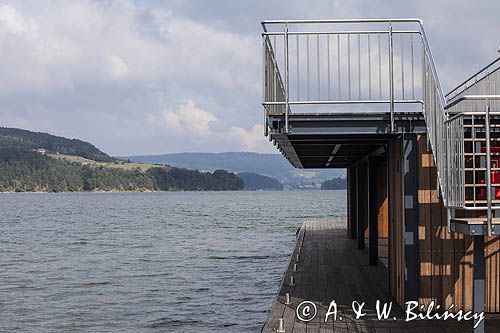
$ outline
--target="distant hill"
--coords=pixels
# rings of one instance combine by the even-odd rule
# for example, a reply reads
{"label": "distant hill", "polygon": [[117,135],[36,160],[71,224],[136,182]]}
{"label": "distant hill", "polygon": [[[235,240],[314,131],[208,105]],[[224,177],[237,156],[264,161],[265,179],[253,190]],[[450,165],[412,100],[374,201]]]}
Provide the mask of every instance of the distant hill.
{"label": "distant hill", "polygon": [[7,128],[0,128],[0,192],[16,192],[35,191],[50,192],[73,191],[176,191],[191,190],[195,191],[204,190],[243,190],[245,182],[233,173],[222,170],[216,170],[212,172],[203,172],[161,165],[128,163],[109,156],[90,144],[80,140],[63,138],[44,133],[38,133],[22,130]]}
{"label": "distant hill", "polygon": [[256,190],[283,190],[283,186],[280,182],[273,178],[261,175],[254,173],[250,173],[238,173],[237,176],[242,179],[245,185],[245,190],[255,191]]}
{"label": "distant hill", "polygon": [[345,177],[345,169],[295,169],[281,154],[263,154],[248,152],[228,152],[226,153],[182,153],[154,155],[127,156],[122,158],[136,162],[149,163],[157,163],[168,164],[177,167],[183,167],[193,169],[212,171],[218,169],[222,169],[237,173],[248,172],[259,174],[274,178],[278,180],[288,187],[298,187],[308,184],[321,184],[323,181],[337,177]]}
{"label": "distant hill", "polygon": [[0,147],[4,148],[8,148],[28,150],[40,148],[44,148],[49,152],[78,156],[96,161],[107,162],[111,162],[117,159],[104,153],[91,144],[78,139],[70,139],[39,132],[34,132],[21,129],[0,127]]}
{"label": "distant hill", "polygon": [[333,178],[335,179],[328,180],[322,183],[321,186],[321,190],[339,190],[346,189],[347,187],[347,182],[345,178]]}

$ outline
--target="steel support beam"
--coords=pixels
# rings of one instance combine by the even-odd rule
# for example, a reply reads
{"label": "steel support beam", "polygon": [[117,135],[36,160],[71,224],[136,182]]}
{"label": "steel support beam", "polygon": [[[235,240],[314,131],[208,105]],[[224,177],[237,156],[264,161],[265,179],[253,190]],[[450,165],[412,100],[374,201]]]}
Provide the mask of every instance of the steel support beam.
{"label": "steel support beam", "polygon": [[419,289],[419,257],[418,220],[418,155],[417,134],[404,134],[403,135],[403,194],[404,216],[404,247],[405,269],[405,301],[418,301]]}
{"label": "steel support beam", "polygon": [[[484,247],[485,245],[484,240],[484,236],[473,236],[473,258],[474,262],[473,269],[473,313],[479,313],[484,312],[485,308],[485,264]],[[475,333],[484,333],[484,321],[482,321],[474,330]]]}
{"label": "steel support beam", "polygon": [[391,230],[394,226],[393,224],[392,209],[393,201],[392,203],[393,189],[393,185],[394,181],[391,178],[391,173],[390,169],[392,165],[391,160],[391,153],[389,150],[389,144],[385,145],[386,156],[385,160],[386,166],[386,180],[387,178],[386,186],[387,200],[388,204],[387,219],[387,223],[389,231],[388,236],[388,263],[387,278],[389,282],[386,285],[386,291],[391,295],[391,271],[394,263],[391,259],[391,254],[392,244],[394,241],[391,236]]}
{"label": "steel support beam", "polygon": [[[451,219],[450,224],[451,232],[458,233],[475,236],[478,235],[488,235],[488,226],[485,224],[469,224],[459,219]],[[491,230],[494,235],[500,235],[500,224],[492,224]]]}
{"label": "steel support beam", "polygon": [[348,236],[353,239],[357,238],[356,237],[357,231],[356,225],[357,227],[357,208],[356,203],[357,205],[356,197],[357,199],[356,167],[349,167],[347,172],[348,190],[348,210],[349,214],[348,219]]}
{"label": "steel support beam", "polygon": [[376,161],[376,156],[370,156],[368,163],[368,176],[369,214],[369,265],[378,265],[378,195],[377,184]]}
{"label": "steel support beam", "polygon": [[367,169],[366,164],[361,164],[356,167],[357,181],[357,192],[356,196],[357,206],[357,245],[358,249],[365,249],[365,229],[366,225],[367,205],[367,200],[366,200],[368,188],[367,179]]}

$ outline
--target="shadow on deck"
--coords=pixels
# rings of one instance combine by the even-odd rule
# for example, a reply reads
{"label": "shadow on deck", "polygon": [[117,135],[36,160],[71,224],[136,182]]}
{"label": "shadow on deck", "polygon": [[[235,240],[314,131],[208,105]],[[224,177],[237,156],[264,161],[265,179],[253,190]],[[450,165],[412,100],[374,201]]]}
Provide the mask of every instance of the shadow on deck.
{"label": "shadow on deck", "polygon": [[[305,221],[299,233],[296,245],[286,272],[277,298],[270,312],[262,331],[268,333],[277,331],[279,319],[283,318],[285,332],[393,332],[472,332],[472,322],[457,321],[452,319],[446,321],[438,320],[417,320],[405,322],[405,314],[388,292],[387,241],[379,240],[379,266],[368,266],[368,250],[357,250],[355,240],[348,238],[344,223],[332,221]],[[307,323],[299,321],[296,317],[296,307],[305,300],[314,302],[317,307],[317,316]],[[384,303],[392,303],[390,320],[377,321],[376,306],[377,299]],[[500,332],[500,317],[496,315],[492,317],[487,315],[486,326],[487,332]],[[338,308],[338,318],[342,317],[342,320],[333,321],[331,316],[325,324],[325,315],[332,300],[336,301]],[[357,320],[351,307],[352,301],[366,302],[363,311],[367,315]],[[290,305],[285,305],[286,293],[290,294]],[[291,275],[294,279],[294,285],[290,285]],[[295,273],[294,264],[298,265]]]}

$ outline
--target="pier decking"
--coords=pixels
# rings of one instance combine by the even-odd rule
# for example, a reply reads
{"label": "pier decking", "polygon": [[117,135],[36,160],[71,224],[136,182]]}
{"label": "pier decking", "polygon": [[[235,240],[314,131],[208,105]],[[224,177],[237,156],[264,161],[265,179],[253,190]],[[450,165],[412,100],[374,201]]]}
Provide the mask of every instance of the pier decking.
{"label": "pier decking", "polygon": [[[356,241],[348,237],[345,224],[337,221],[307,220],[302,226],[298,235],[296,245],[277,297],[261,332],[269,333],[277,331],[280,317],[284,320],[285,333],[315,332],[471,332],[472,322],[458,322],[452,319],[445,321],[440,320],[428,321],[416,320],[406,324],[403,311],[388,292],[388,272],[386,260],[387,244],[383,239],[379,239],[379,265],[370,267],[368,250],[357,250]],[[306,300],[315,302],[319,313],[312,321],[305,323],[298,320],[295,313],[297,305]],[[392,302],[391,320],[385,321],[378,321],[375,310],[376,300],[386,303]],[[338,315],[344,319],[333,322],[332,317],[325,323],[325,315],[332,300],[336,301],[338,308]],[[500,332],[500,316],[487,316],[486,329],[490,332]],[[366,316],[356,320],[351,305],[353,301],[366,302],[365,308]],[[286,305],[286,293],[290,293],[290,304]],[[291,276],[295,277],[293,286],[290,285]],[[296,263],[298,271],[293,271]],[[392,320],[395,315],[397,321]]]}

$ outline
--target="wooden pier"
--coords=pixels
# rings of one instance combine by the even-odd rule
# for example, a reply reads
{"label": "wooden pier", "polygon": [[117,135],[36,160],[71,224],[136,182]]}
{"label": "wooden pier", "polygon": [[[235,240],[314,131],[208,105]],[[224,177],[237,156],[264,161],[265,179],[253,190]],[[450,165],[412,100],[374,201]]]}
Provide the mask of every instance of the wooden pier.
{"label": "wooden pier", "polygon": [[[277,332],[279,320],[283,319],[284,333],[313,332],[471,332],[472,322],[458,322],[452,319],[446,321],[438,320],[417,320],[406,323],[403,311],[389,292],[389,274],[387,266],[387,239],[379,239],[379,265],[369,265],[369,249],[358,250],[356,241],[348,236],[345,223],[336,221],[308,220],[302,225],[297,238],[297,243],[292,255],[277,297],[262,330],[266,333]],[[296,317],[296,307],[305,300],[315,302],[318,314],[311,322],[301,322]],[[386,303],[392,302],[391,320],[378,321],[375,309],[376,300]],[[500,332],[500,315],[487,315],[486,326],[487,332]],[[331,317],[325,323],[325,315],[332,300],[336,301],[338,308],[338,314],[343,320],[333,321]],[[367,315],[357,320],[351,307],[352,301],[366,302],[364,309]],[[290,296],[290,304],[285,304],[287,292]],[[293,285],[290,284],[293,275]]]}

